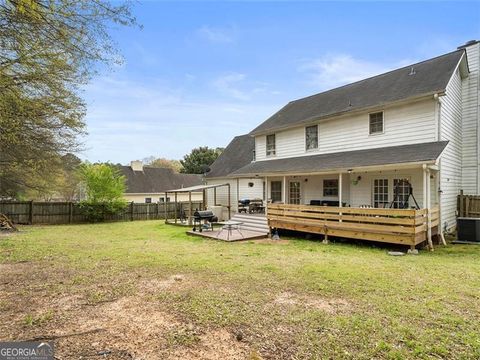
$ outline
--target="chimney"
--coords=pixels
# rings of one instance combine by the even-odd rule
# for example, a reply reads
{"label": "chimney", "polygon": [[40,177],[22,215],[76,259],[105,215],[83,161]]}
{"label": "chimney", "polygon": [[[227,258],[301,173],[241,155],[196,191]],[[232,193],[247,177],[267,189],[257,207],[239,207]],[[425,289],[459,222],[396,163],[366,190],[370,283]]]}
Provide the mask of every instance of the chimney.
{"label": "chimney", "polygon": [[143,165],[142,161],[135,160],[137,161],[131,161],[131,163],[130,165],[133,171],[143,171]]}
{"label": "chimney", "polygon": [[458,47],[457,49],[464,49],[468,47],[476,44],[480,42],[479,40],[472,40],[468,41],[464,44]]}

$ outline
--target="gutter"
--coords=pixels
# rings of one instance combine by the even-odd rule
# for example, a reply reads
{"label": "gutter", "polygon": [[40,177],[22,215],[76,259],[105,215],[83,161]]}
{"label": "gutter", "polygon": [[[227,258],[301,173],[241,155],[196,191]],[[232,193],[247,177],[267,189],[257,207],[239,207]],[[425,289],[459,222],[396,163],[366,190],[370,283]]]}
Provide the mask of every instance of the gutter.
{"label": "gutter", "polygon": [[436,165],[437,159],[431,159],[429,160],[424,160],[412,162],[399,163],[378,165],[366,166],[355,168],[344,168],[330,169],[323,171],[301,172],[291,172],[287,171],[273,172],[263,172],[244,174],[233,174],[226,177],[228,178],[258,178],[266,176],[282,176],[287,173],[290,176],[297,176],[320,175],[326,175],[334,173],[350,173],[371,171],[390,170],[402,168],[420,167],[426,164],[432,165]]}

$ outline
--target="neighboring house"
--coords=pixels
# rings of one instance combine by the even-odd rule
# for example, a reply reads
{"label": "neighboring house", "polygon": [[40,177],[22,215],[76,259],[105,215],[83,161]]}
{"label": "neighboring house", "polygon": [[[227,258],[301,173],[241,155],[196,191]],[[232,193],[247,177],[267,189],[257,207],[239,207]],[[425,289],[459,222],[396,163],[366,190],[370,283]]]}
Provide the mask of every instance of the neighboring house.
{"label": "neighboring house", "polygon": [[[160,168],[144,166],[141,161],[132,161],[130,166],[120,166],[120,171],[126,178],[127,191],[124,196],[127,201],[138,203],[152,203],[174,201],[169,195],[165,200],[165,191],[203,184],[201,175],[176,173],[172,169],[166,168]],[[202,192],[194,192],[192,195],[192,201],[202,201]],[[189,201],[188,194],[179,193],[177,201]]]}
{"label": "neighboring house", "polygon": [[[331,90],[291,102],[246,135],[235,137],[211,168],[206,178],[208,184],[231,183],[232,204],[243,198],[261,198],[266,201],[293,204],[317,204],[329,201],[332,205],[341,200],[342,206],[361,207],[404,207],[403,201],[414,206],[414,199],[408,197],[408,184],[401,179],[407,179],[413,187],[413,194],[421,208],[438,204],[440,208],[440,224],[444,230],[455,226],[457,194],[462,190],[468,194],[480,194],[479,167],[480,156],[479,137],[479,108],[480,100],[479,81],[480,45],[478,41],[471,41],[453,52]],[[217,202],[225,203],[225,193],[217,194]],[[395,188],[399,195],[394,203]]]}

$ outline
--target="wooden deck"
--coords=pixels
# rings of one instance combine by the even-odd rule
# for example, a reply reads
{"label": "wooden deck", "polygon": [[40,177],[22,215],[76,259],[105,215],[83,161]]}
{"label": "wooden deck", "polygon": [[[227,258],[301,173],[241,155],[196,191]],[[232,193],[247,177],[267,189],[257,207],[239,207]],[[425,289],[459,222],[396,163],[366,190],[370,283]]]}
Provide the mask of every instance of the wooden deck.
{"label": "wooden deck", "polygon": [[191,230],[187,231],[187,235],[198,236],[214,240],[218,240],[230,242],[256,239],[267,238],[268,234],[246,230],[240,230],[233,230],[229,235],[228,230],[201,231],[203,232],[195,231],[195,232]]}
{"label": "wooden deck", "polygon": [[[407,245],[413,248],[418,244],[428,240],[428,236],[434,235],[438,232],[439,218],[439,208],[435,207],[429,210],[425,209],[416,210],[412,209],[388,209],[316,206],[304,205],[280,204],[268,204],[267,211],[268,224],[271,228],[286,229],[332,236],[389,243]],[[429,221],[431,232],[427,231]]]}

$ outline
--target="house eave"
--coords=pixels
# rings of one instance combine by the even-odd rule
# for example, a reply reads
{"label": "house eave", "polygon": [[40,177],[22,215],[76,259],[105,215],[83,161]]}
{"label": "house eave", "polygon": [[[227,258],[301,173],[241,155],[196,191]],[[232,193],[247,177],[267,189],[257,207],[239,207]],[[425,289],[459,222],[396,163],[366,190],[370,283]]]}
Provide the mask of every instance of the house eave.
{"label": "house eave", "polygon": [[338,117],[349,115],[353,116],[359,114],[359,113],[375,111],[387,107],[406,104],[423,100],[433,99],[435,95],[441,96],[445,95],[445,89],[440,89],[438,90],[429,92],[421,95],[400,100],[380,103],[371,106],[359,108],[352,110],[347,110],[322,116],[314,116],[293,124],[273,128],[268,130],[254,131],[250,132],[249,135],[254,136],[258,136],[265,135],[286,130],[310,125],[310,124],[322,121],[329,121]]}
{"label": "house eave", "polygon": [[265,177],[288,176],[299,176],[320,175],[324,175],[344,173],[355,173],[364,172],[381,171],[401,169],[412,168],[420,168],[424,165],[436,165],[437,160],[429,160],[413,162],[399,163],[380,165],[345,168],[337,168],[320,171],[302,172],[287,172],[283,171],[277,172],[269,172],[253,174],[239,174],[237,175],[233,174],[228,176],[227,178],[260,178]]}

